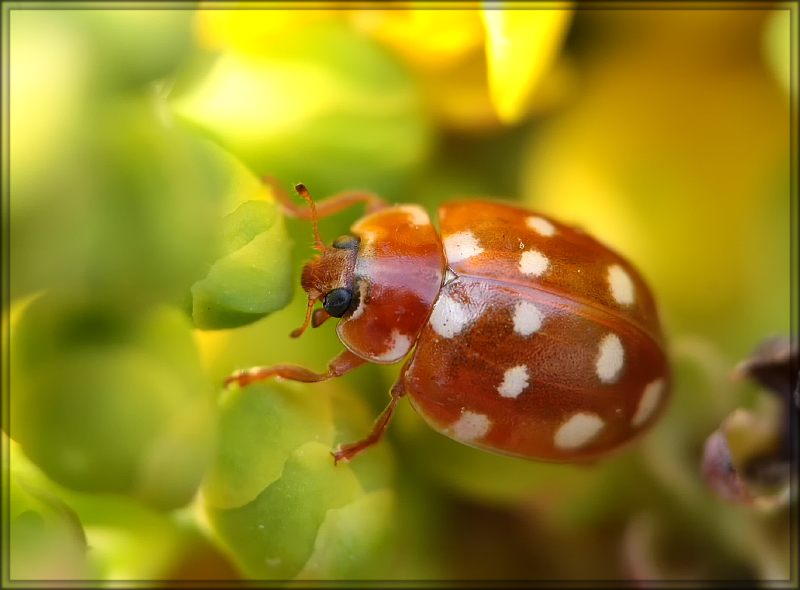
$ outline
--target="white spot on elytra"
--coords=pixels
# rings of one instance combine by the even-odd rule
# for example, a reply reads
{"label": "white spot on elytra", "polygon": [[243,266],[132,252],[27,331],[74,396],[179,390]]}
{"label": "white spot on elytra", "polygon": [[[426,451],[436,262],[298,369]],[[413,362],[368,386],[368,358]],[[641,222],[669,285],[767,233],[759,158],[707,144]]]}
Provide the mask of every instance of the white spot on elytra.
{"label": "white spot on elytra", "polygon": [[627,273],[620,265],[615,264],[608,267],[608,281],[612,295],[617,302],[623,305],[629,305],[635,302],[635,297],[634,286],[630,277]]}
{"label": "white spot on elytra", "polygon": [[604,426],[603,420],[595,414],[586,412],[580,412],[573,415],[564,423],[559,428],[556,432],[554,438],[554,443],[556,447],[565,450],[577,449],[589,443],[594,437],[598,435]]}
{"label": "white spot on elytra", "polygon": [[461,417],[451,426],[452,432],[454,437],[460,440],[473,440],[485,436],[488,432],[491,426],[491,422],[487,416],[469,411],[463,411]]}
{"label": "white spot on elytra", "polygon": [[618,379],[620,371],[624,364],[624,350],[619,337],[612,333],[605,336],[600,343],[599,350],[599,354],[596,361],[596,372],[598,376],[603,383],[613,383]]}
{"label": "white spot on elytra", "polygon": [[529,377],[526,365],[519,365],[505,371],[503,381],[498,388],[500,395],[507,398],[517,398],[528,386],[528,379]]}
{"label": "white spot on elytra", "polygon": [[632,425],[637,427],[647,421],[657,407],[661,398],[663,390],[665,384],[663,379],[660,378],[655,380],[646,386],[642,395],[636,412],[632,419]]}
{"label": "white spot on elytra", "polygon": [[358,319],[364,312],[366,306],[367,290],[368,284],[363,280],[358,283],[358,307],[354,311],[347,319],[348,321]]}
{"label": "white spot on elytra", "polygon": [[547,220],[541,217],[536,216],[533,216],[526,218],[526,225],[544,237],[552,237],[556,232],[556,228]]}
{"label": "white spot on elytra", "polygon": [[391,361],[396,360],[402,357],[407,353],[411,346],[411,339],[407,336],[401,333],[398,329],[394,329],[391,334],[391,338],[389,342],[387,350],[379,355],[374,356],[377,361]]}
{"label": "white spot on elytra", "polygon": [[485,250],[479,245],[477,240],[471,232],[465,231],[451,234],[444,238],[443,243],[449,264],[458,262],[482,253]]}
{"label": "white spot on elytra", "polygon": [[445,292],[435,304],[429,322],[433,329],[441,336],[445,338],[452,338],[463,330],[471,318],[467,307],[455,301]]}
{"label": "white spot on elytra", "polygon": [[545,272],[549,265],[549,260],[539,252],[535,250],[522,252],[519,265],[520,270],[523,274],[533,276],[539,276]]}
{"label": "white spot on elytra", "polygon": [[536,305],[528,301],[522,300],[517,303],[514,310],[513,322],[514,326],[514,331],[521,336],[528,336],[536,332],[541,328],[543,320],[543,315]]}
{"label": "white spot on elytra", "polygon": [[404,205],[399,205],[397,208],[408,214],[411,221],[414,225],[420,226],[429,225],[430,223],[430,219],[426,211],[422,207],[415,205],[408,204]]}

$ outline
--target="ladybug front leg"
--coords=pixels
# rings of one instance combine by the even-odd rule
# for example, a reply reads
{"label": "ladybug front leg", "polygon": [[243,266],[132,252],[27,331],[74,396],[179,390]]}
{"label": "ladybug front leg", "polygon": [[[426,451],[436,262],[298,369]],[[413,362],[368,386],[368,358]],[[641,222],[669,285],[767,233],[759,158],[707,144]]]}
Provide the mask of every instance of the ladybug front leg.
{"label": "ladybug front leg", "polygon": [[393,386],[390,392],[391,399],[388,405],[379,416],[374,425],[372,430],[367,437],[357,442],[349,444],[341,445],[340,450],[332,454],[335,460],[335,464],[342,460],[350,460],[358,454],[368,448],[378,443],[381,439],[395,411],[398,402],[406,393],[403,381],[405,372],[405,367],[404,367],[397,381]]}
{"label": "ladybug front leg", "polygon": [[315,373],[307,369],[294,365],[278,365],[271,367],[258,367],[243,371],[238,371],[225,380],[224,384],[226,388],[235,383],[242,388],[252,383],[275,377],[306,383],[320,382],[343,375],[367,362],[363,358],[359,357],[348,350],[345,350],[330,362],[326,373]]}

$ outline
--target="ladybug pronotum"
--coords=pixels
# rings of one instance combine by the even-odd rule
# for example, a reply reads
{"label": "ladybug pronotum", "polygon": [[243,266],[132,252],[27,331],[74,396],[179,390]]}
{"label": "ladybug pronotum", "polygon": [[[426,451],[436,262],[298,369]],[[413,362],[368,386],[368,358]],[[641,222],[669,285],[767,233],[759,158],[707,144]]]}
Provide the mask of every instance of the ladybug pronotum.
{"label": "ladybug pronotum", "polygon": [[[291,335],[298,337],[310,323],[315,328],[331,317],[340,318],[336,331],[346,350],[330,362],[328,372],[319,374],[297,366],[283,365],[234,373],[225,383],[244,385],[275,376],[300,382],[318,382],[342,375],[366,363],[394,364],[408,357],[391,392],[391,400],[366,439],[341,447],[334,460],[349,459],[380,440],[400,398],[406,395],[419,415],[436,431],[465,444],[499,454],[550,462],[580,462],[597,458],[630,441],[652,424],[665,406],[670,388],[670,371],[653,295],[637,271],[627,260],[582,231],[518,207],[482,200],[453,201],[439,207],[440,235],[423,207],[413,205],[390,206],[370,192],[345,192],[315,205],[302,183],[295,187],[311,208],[295,207],[285,192],[275,190],[287,214],[313,221],[316,249],[321,252],[304,266],[300,283],[309,297],[305,323]],[[351,226],[352,234],[337,238],[329,248],[320,239],[316,221],[362,201],[367,204],[367,215]],[[320,299],[324,307],[313,310]]]}

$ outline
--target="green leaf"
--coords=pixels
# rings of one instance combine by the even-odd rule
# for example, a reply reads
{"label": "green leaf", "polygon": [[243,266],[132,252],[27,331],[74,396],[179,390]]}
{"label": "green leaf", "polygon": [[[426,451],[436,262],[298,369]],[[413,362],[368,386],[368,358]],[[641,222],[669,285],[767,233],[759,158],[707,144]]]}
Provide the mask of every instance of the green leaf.
{"label": "green leaf", "polygon": [[220,413],[220,438],[216,459],[204,483],[203,492],[206,503],[213,508],[236,508],[251,502],[267,487],[280,478],[286,462],[298,448],[310,441],[316,441],[330,449],[334,435],[330,396],[323,390],[295,384],[257,383],[242,389],[236,388],[226,393],[221,402]]}
{"label": "green leaf", "polygon": [[298,574],[314,551],[316,538],[329,510],[343,507],[357,499],[364,492],[347,464],[335,466],[328,446],[315,442],[309,442],[297,449],[286,462],[281,477],[262,492],[250,504],[230,510],[208,507],[209,519],[215,532],[231,552],[245,575],[254,579],[289,579]]}
{"label": "green leaf", "polygon": [[299,579],[329,579],[334,580],[379,579],[386,577],[394,546],[395,493],[391,490],[384,489],[363,496],[354,502],[341,508],[329,510],[319,529],[313,553],[303,569],[295,578]]}
{"label": "green leaf", "polygon": [[188,10],[149,10],[116,8],[112,10],[97,10],[83,9],[69,13],[71,18],[90,44],[93,58],[96,84],[102,89],[119,90],[133,89],[146,83],[170,76],[186,57],[193,46],[194,11]]}
{"label": "green leaf", "polygon": [[192,300],[191,316],[199,329],[219,329],[236,327],[256,321],[268,313],[285,307],[292,298],[294,291],[291,261],[291,244],[275,203],[253,200],[242,204],[223,220],[224,246],[229,253],[216,261],[211,267],[206,278],[196,282],[191,288]]}
{"label": "green leaf", "polygon": [[69,488],[89,492],[111,492],[132,495],[158,508],[173,508],[186,504],[195,492],[211,460],[215,429],[212,399],[201,369],[188,323],[178,309],[157,308],[146,314],[131,314],[106,302],[77,294],[47,293],[30,304],[20,317],[11,342],[12,379],[10,433],[28,455],[52,480]]}
{"label": "green leaf", "polygon": [[[221,236],[219,213],[223,184],[221,160],[208,148],[207,141],[188,134],[170,122],[164,103],[145,93],[137,96],[83,102],[71,116],[76,119],[76,130],[68,139],[69,147],[57,152],[52,160],[15,180],[10,203],[12,215],[11,269],[12,299],[44,288],[80,284],[107,291],[132,309],[157,301],[179,301],[192,282],[202,275],[219,251]],[[21,133],[12,140],[14,151],[30,139]]]}
{"label": "green leaf", "polygon": [[4,512],[4,522],[8,523],[10,550],[7,570],[11,579],[81,579],[87,575],[87,546],[86,537],[80,520],[73,510],[51,492],[36,486],[27,475],[24,460],[19,457],[19,453],[9,448],[10,441],[3,434],[3,445],[4,455],[9,458],[8,470],[4,474],[4,488],[9,498],[9,513]]}

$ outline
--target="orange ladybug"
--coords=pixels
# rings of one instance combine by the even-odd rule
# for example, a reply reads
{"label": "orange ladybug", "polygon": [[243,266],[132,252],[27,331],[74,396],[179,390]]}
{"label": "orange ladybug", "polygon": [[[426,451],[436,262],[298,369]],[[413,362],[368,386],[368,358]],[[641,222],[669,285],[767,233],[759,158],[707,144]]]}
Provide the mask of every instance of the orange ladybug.
{"label": "orange ladybug", "polygon": [[[331,361],[327,372],[319,374],[291,364],[236,372],[225,383],[243,385],[276,376],[300,382],[319,382],[342,375],[366,363],[394,364],[408,357],[391,392],[391,400],[368,436],[333,453],[335,461],[348,460],[380,440],[401,397],[407,396],[418,414],[436,431],[465,444],[499,454],[551,462],[580,462],[597,458],[623,445],[652,425],[665,406],[670,390],[670,369],[654,299],[643,279],[627,260],[582,231],[518,207],[484,200],[465,200],[446,203],[439,208],[440,234],[423,208],[412,204],[390,206],[371,192],[345,192],[315,205],[303,184],[294,187],[311,208],[297,208],[283,191],[276,191],[288,215],[313,220],[316,249],[321,252],[304,266],[300,283],[309,296],[305,323],[291,335],[295,337],[333,317],[340,318],[336,334],[347,349]],[[367,204],[367,215],[351,226],[352,235],[338,237],[329,248],[321,241],[316,221],[362,201]],[[319,299],[323,308],[313,309]]]}

